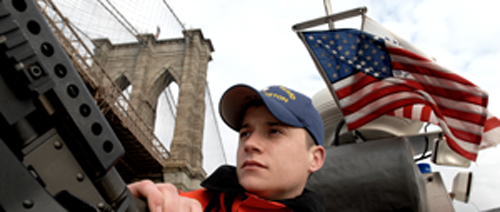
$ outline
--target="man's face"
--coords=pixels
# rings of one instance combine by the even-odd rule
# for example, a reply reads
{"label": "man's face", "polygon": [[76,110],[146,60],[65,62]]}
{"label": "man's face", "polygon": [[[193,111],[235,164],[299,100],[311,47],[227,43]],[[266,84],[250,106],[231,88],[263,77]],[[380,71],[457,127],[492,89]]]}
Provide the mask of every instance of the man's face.
{"label": "man's face", "polygon": [[271,115],[265,106],[251,106],[246,112],[241,126],[239,142],[237,153],[237,173],[240,184],[248,191],[266,199],[280,199],[293,198],[301,194],[309,175],[313,171],[311,165],[314,160],[312,152],[314,148],[307,149],[306,139],[307,131],[302,128],[292,127],[281,122]]}

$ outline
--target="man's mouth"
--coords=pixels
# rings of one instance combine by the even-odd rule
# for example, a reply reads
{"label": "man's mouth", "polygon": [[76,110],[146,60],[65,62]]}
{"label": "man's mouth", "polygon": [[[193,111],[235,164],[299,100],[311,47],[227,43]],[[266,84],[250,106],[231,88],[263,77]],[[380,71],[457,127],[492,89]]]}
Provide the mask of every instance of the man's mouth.
{"label": "man's mouth", "polygon": [[242,164],[241,168],[266,168],[265,166],[258,162],[253,160],[247,160]]}

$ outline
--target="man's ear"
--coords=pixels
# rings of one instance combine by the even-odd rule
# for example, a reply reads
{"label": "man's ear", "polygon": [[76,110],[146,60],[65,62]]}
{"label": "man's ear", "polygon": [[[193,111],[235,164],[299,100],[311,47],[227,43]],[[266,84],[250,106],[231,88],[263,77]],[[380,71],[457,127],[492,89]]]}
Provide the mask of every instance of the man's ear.
{"label": "man's ear", "polygon": [[309,169],[310,173],[312,173],[319,170],[323,165],[326,157],[326,152],[323,146],[318,145],[314,145],[316,146],[311,147],[310,152],[311,150],[311,158],[312,160]]}

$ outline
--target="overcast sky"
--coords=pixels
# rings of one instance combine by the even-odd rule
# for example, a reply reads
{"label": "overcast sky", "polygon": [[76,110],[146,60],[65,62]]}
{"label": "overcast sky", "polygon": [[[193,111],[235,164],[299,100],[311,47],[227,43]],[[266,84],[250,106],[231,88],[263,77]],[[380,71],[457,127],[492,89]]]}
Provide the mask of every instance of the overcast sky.
{"label": "overcast sky", "polygon": [[[170,6],[188,29],[200,28],[206,37],[211,40],[215,49],[212,55],[214,60],[209,64],[208,81],[214,104],[218,103],[220,97],[227,88],[236,83],[245,83],[260,89],[273,84],[281,84],[311,96],[326,87],[303,44],[291,29],[292,25],[326,15],[322,0],[251,0],[217,0],[213,1],[193,0],[167,0]],[[362,6],[367,6],[369,16],[416,46],[428,54],[436,58],[438,63],[468,79],[490,93],[489,110],[496,115],[500,114],[500,96],[498,92],[500,75],[500,43],[497,39],[500,35],[500,28],[496,22],[500,1],[444,1],[428,0],[400,1],[396,0],[386,1],[353,0],[345,1],[332,0],[332,9],[334,13]],[[457,211],[476,211],[476,206],[482,211],[500,206],[500,148],[492,148],[480,152],[478,160],[468,170],[474,171],[474,178],[471,204],[454,203]],[[234,164],[237,134],[228,129],[223,123],[219,123],[229,162]],[[433,166],[433,171],[441,171],[450,191],[454,174],[465,169]],[[356,21],[346,27],[357,28],[361,22]]]}

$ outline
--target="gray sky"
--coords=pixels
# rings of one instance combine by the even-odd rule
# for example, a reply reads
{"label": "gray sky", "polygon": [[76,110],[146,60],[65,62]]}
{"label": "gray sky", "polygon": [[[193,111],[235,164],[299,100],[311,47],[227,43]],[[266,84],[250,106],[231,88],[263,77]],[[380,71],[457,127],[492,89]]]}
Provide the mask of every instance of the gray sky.
{"label": "gray sky", "polygon": [[[316,69],[304,46],[295,33],[291,30],[291,26],[297,23],[324,16],[325,12],[322,0],[266,0],[217,0],[213,1],[191,0],[168,0],[169,4],[188,29],[198,28],[202,30],[205,37],[211,40],[214,46],[213,60],[209,65],[208,80],[214,103],[216,108],[220,97],[227,88],[236,83],[247,83],[259,89],[275,84],[281,84],[311,96],[326,86]],[[357,0],[343,1],[331,0],[334,13],[362,6],[367,6],[369,16],[435,58],[439,64],[470,80],[491,94],[488,109],[495,115],[500,115],[500,96],[497,92],[499,75],[500,43],[495,38],[500,37],[500,29],[494,19],[500,5],[499,1],[469,1],[461,0],[449,1],[441,0],[383,1]],[[475,173],[471,201],[474,205],[454,202],[457,211],[476,211],[475,205],[482,210],[500,207],[500,160],[500,148],[491,148],[480,152],[477,162],[467,168]],[[234,164],[237,135],[226,127],[223,122],[219,123],[229,162]],[[456,173],[467,169],[433,166],[433,171],[441,171],[449,191],[453,177]],[[361,23],[357,19],[353,22],[346,23],[348,27],[357,28]]]}

